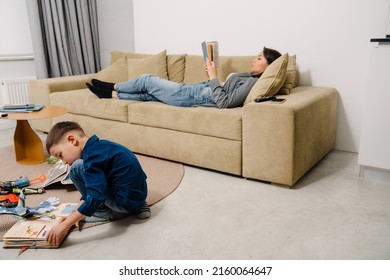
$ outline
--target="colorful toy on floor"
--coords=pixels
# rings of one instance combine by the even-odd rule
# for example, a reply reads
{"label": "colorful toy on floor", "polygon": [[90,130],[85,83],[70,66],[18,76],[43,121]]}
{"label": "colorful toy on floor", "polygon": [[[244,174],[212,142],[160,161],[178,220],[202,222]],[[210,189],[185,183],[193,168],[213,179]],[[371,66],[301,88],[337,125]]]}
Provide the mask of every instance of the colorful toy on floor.
{"label": "colorful toy on floor", "polygon": [[19,201],[19,197],[15,194],[11,193],[12,194],[8,194],[0,195],[0,206],[9,208],[17,206]]}
{"label": "colorful toy on floor", "polygon": [[0,194],[10,194],[12,193],[17,194],[21,192],[21,190],[23,190],[28,193],[42,193],[43,191],[42,189],[28,188],[27,187],[34,183],[38,182],[42,182],[46,180],[46,176],[42,174],[38,177],[30,180],[26,177],[21,176],[21,177],[16,180],[8,181],[0,181]]}
{"label": "colorful toy on floor", "polygon": [[23,193],[18,197],[17,196],[19,204],[14,207],[6,207],[0,206],[0,214],[11,214],[26,218],[46,216],[53,218],[50,214],[46,214],[56,209],[60,202],[59,198],[55,197],[51,197],[40,203],[36,206],[30,207],[26,207],[24,201],[25,203],[25,197]]}
{"label": "colorful toy on floor", "polygon": [[16,180],[6,181],[0,181],[0,214],[13,214],[21,216],[25,216],[29,212],[25,207],[24,201],[27,194],[39,194],[44,192],[43,188],[36,188],[28,187],[32,184],[38,182],[42,182],[46,180],[46,175],[40,175],[40,176],[31,180],[24,176],[22,176]]}

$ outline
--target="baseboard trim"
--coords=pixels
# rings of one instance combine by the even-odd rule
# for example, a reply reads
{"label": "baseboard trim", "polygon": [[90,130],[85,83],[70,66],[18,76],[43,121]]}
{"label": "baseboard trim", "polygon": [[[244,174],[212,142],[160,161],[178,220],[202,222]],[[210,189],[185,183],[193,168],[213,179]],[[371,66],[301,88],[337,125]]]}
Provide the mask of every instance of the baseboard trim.
{"label": "baseboard trim", "polygon": [[360,166],[359,173],[359,177],[365,180],[377,181],[382,182],[389,182],[390,180],[390,170],[385,169],[377,168],[361,165]]}

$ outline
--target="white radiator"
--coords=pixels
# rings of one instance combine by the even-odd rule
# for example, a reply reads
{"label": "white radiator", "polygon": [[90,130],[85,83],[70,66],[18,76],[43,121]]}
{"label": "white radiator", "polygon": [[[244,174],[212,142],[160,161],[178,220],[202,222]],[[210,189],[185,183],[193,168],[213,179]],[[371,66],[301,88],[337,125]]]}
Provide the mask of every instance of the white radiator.
{"label": "white radiator", "polygon": [[29,80],[35,79],[35,77],[22,77],[24,78],[19,78],[5,79],[1,80],[0,88],[1,90],[1,103],[6,104],[27,104],[29,103],[28,92],[28,84]]}
{"label": "white radiator", "polygon": [[[29,104],[28,89],[28,81],[36,78],[34,77],[21,77],[23,78],[1,79],[0,82],[0,105],[9,104]],[[17,122],[14,121],[2,120],[0,123],[0,130],[14,128]]]}

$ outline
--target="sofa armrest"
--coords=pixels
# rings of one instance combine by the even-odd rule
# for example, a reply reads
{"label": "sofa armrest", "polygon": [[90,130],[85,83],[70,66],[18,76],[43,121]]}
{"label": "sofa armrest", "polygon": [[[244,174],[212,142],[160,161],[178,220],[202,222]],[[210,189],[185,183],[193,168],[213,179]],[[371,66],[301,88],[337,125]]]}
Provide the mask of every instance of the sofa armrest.
{"label": "sofa armrest", "polygon": [[334,148],[336,136],[337,98],[337,92],[334,88],[308,87],[297,87],[292,90],[290,95],[282,97],[287,99],[285,103],[277,104],[269,102],[259,103],[250,103],[244,106],[243,121],[243,176],[249,178],[290,186],[297,181],[326,154]]}
{"label": "sofa armrest", "polygon": [[[29,102],[36,104],[42,104],[46,106],[50,105],[50,100],[49,95],[54,92],[65,91],[86,88],[86,82],[90,82],[90,81],[94,74],[87,74],[85,75],[80,75],[64,77],[53,78],[33,80],[30,80],[28,86]],[[42,119],[38,120],[34,120],[32,123],[33,128],[41,131],[48,132],[52,126],[51,119]]]}

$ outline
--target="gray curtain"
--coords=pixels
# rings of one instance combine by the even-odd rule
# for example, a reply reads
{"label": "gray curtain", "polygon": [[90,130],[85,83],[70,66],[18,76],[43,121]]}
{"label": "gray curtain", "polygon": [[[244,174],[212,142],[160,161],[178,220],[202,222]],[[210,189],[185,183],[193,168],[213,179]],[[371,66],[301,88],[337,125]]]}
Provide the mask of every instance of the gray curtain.
{"label": "gray curtain", "polygon": [[27,9],[28,11],[37,71],[37,78],[42,78],[55,77],[95,73],[101,69],[97,16],[96,0],[26,0]]}

